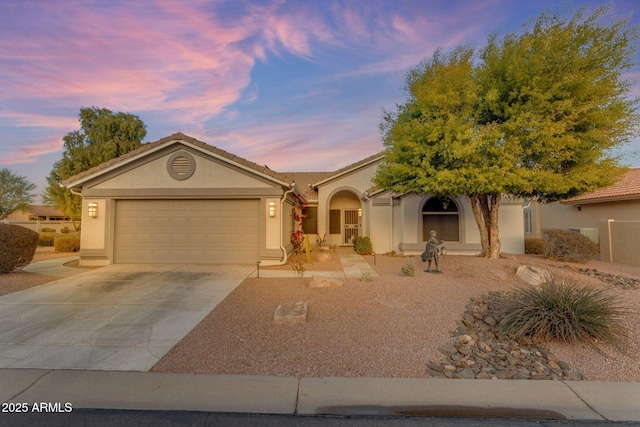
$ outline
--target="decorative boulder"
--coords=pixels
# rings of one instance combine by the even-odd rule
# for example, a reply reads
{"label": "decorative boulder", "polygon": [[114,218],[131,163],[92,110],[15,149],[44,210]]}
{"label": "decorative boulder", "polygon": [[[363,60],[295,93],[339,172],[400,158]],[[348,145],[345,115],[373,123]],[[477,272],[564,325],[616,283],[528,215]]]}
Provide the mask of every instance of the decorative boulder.
{"label": "decorative boulder", "polygon": [[313,276],[308,286],[311,288],[332,288],[339,287],[343,286],[343,282],[337,279],[333,278],[325,278],[317,276]]}
{"label": "decorative boulder", "polygon": [[536,286],[543,284],[552,282],[553,277],[550,271],[543,268],[527,265],[522,265],[517,268],[516,275],[525,282],[531,285]]}

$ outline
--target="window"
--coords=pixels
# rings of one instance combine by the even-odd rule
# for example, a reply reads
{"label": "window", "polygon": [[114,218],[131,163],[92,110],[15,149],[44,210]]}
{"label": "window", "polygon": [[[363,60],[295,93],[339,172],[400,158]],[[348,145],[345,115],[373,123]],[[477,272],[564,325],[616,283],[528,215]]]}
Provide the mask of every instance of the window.
{"label": "window", "polygon": [[528,207],[523,210],[524,218],[524,232],[530,235],[533,231],[532,224],[532,218],[531,207]]}
{"label": "window", "polygon": [[317,234],[317,207],[308,207],[302,211],[303,215],[302,226],[303,232],[306,234]]}
{"label": "window", "polygon": [[329,233],[332,234],[341,234],[341,225],[340,210],[330,210],[330,222]]}
{"label": "window", "polygon": [[423,224],[423,241],[427,241],[431,230],[437,231],[437,238],[446,241],[459,241],[459,214],[457,206],[451,198],[443,198],[433,197],[425,203],[422,210]]}

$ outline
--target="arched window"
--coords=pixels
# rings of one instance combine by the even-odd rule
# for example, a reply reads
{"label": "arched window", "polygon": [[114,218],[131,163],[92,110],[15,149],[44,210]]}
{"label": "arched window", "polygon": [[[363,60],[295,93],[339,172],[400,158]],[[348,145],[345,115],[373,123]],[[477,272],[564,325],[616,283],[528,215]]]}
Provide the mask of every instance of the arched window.
{"label": "arched window", "polygon": [[446,197],[445,198],[431,197],[424,205],[422,211],[423,241],[429,240],[429,232],[434,229],[437,233],[437,238],[446,241],[460,241],[459,226],[459,214],[457,206],[453,200]]}

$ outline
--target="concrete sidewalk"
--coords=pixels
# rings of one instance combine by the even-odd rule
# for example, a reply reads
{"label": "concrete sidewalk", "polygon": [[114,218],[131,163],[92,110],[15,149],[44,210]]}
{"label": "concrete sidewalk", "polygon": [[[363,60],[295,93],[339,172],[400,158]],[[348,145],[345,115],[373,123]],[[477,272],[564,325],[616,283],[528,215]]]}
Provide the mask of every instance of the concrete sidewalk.
{"label": "concrete sidewalk", "polygon": [[34,403],[58,403],[63,409],[68,402],[73,409],[171,410],[306,415],[398,415],[442,417],[557,419],[605,421],[640,421],[640,383],[576,382],[509,380],[382,379],[374,378],[306,378],[259,376],[172,374],[112,371],[0,369],[0,398],[2,402],[25,403],[32,407]]}
{"label": "concrete sidewalk", "polygon": [[69,277],[88,272],[90,270],[81,268],[67,267],[63,264],[73,261],[78,260],[80,256],[70,256],[72,257],[57,258],[36,262],[28,265],[22,268],[23,271],[31,273],[61,277]]}

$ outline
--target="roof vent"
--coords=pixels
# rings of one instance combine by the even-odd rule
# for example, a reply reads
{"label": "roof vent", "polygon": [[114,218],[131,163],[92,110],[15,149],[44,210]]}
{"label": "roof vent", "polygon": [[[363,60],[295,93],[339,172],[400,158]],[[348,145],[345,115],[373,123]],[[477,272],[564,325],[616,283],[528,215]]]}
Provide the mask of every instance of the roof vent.
{"label": "roof vent", "polygon": [[172,154],[168,161],[167,166],[168,172],[173,179],[180,180],[185,180],[192,176],[195,170],[195,161],[193,157],[189,154],[183,151]]}

